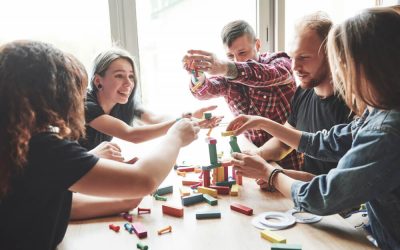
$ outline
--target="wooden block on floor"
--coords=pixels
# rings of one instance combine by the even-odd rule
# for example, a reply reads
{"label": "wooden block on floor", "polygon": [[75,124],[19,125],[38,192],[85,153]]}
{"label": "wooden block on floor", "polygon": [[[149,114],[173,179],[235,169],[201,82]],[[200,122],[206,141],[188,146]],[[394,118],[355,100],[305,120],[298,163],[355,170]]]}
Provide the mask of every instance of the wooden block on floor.
{"label": "wooden block on floor", "polygon": [[271,244],[271,250],[302,250],[302,246],[299,244],[290,244],[278,243],[275,243]]}
{"label": "wooden block on floor", "polygon": [[180,191],[181,197],[189,196],[190,195],[192,190],[188,187],[186,186],[182,186],[181,188],[180,186]]}
{"label": "wooden block on floor", "polygon": [[261,231],[261,237],[273,243],[286,243],[286,238],[283,237],[267,229]]}
{"label": "wooden block on floor", "polygon": [[198,184],[198,183],[202,183],[202,181],[198,179],[183,179],[182,181],[182,185],[186,186],[190,186]]}
{"label": "wooden block on floor", "polygon": [[230,190],[230,195],[233,196],[238,196],[239,189],[239,185],[236,184],[232,185],[232,186]]}
{"label": "wooden block on floor", "polygon": [[163,214],[172,215],[170,216],[179,217],[183,217],[184,213],[184,211],[182,207],[179,207],[171,205],[164,205],[166,204],[162,205],[162,210]]}
{"label": "wooden block on floor", "polygon": [[196,213],[196,219],[208,219],[221,218],[221,213],[218,211],[199,211],[197,212]]}
{"label": "wooden block on floor", "polygon": [[168,186],[160,187],[155,191],[155,194],[159,195],[163,195],[171,193],[173,193],[173,186],[171,185]]}
{"label": "wooden block on floor", "polygon": [[177,171],[186,172],[194,172],[195,168],[196,167],[179,167],[178,166]]}
{"label": "wooden block on floor", "polygon": [[217,190],[217,194],[226,195],[228,195],[230,193],[230,189],[229,186],[220,186],[210,185],[210,188]]}
{"label": "wooden block on floor", "polygon": [[218,200],[211,196],[207,194],[203,194],[203,197],[205,201],[209,204],[213,206],[218,204]]}
{"label": "wooden block on floor", "polygon": [[252,215],[253,213],[253,209],[245,206],[238,203],[232,203],[234,204],[230,204],[232,205],[230,206],[232,210],[248,215]]}

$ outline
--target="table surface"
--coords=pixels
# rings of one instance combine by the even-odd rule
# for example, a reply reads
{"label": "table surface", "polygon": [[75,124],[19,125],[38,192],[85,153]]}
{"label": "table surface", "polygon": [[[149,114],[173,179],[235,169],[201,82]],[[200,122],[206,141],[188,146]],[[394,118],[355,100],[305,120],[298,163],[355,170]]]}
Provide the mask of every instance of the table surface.
{"label": "table surface", "polygon": [[[132,211],[134,222],[141,222],[148,231],[148,237],[140,241],[136,235],[129,234],[122,226],[126,221],[120,216],[109,217],[75,222],[71,222],[63,241],[59,246],[58,250],[103,249],[136,249],[136,243],[142,242],[149,246],[149,249],[177,250],[182,249],[235,249],[269,249],[271,243],[260,237],[260,230],[251,225],[251,220],[259,214],[268,211],[286,211],[293,208],[293,202],[289,199],[284,197],[278,192],[271,193],[260,190],[254,180],[243,177],[243,186],[240,186],[239,196],[218,195],[218,206],[211,206],[205,202],[186,207],[184,207],[184,218],[177,218],[162,214],[161,204],[181,205],[179,188],[183,177],[177,175],[173,170],[162,185],[170,184],[174,186],[173,194],[164,195],[169,199],[165,201],[158,201],[150,196],[146,196],[138,207],[151,208],[151,213],[138,215],[136,209]],[[338,215],[324,216],[320,222],[313,224],[303,224],[297,223],[293,227],[274,232],[287,239],[287,243],[301,244],[303,249],[375,249],[367,239],[362,231],[354,229],[348,222]],[[208,148],[203,139],[204,133],[197,142],[183,149],[179,157],[178,162],[185,160],[203,161],[208,159]],[[195,213],[199,210],[221,211],[221,219],[196,220]],[[254,215],[248,216],[231,210],[229,205],[234,202],[253,208]],[[169,225],[172,225],[172,232],[161,235],[156,234],[158,230]],[[107,226],[112,223],[122,227],[119,233],[112,232]],[[226,144],[224,139],[218,139],[217,148],[221,143]],[[198,174],[192,173],[187,176],[197,177]],[[152,144],[158,142],[153,141],[147,145],[150,149]],[[128,148],[133,146],[126,144],[122,147]],[[140,146],[141,150],[146,150],[145,146]],[[140,155],[139,150],[132,150]],[[224,152],[228,147],[222,146]],[[190,160],[183,158],[190,156]]]}

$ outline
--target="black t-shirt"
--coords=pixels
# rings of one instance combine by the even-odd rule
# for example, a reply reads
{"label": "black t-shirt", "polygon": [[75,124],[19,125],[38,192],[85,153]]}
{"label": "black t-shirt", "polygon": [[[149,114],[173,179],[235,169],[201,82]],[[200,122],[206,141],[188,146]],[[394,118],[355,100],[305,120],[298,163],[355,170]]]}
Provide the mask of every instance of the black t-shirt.
{"label": "black t-shirt", "polygon": [[64,237],[69,221],[72,199],[72,193],[68,189],[97,163],[98,158],[90,154],[76,142],[60,139],[53,133],[48,132],[34,135],[29,142],[28,162],[22,174],[13,176],[11,180],[11,191],[0,202],[0,249],[8,250],[17,249],[36,249],[40,250],[55,249]]}
{"label": "black t-shirt", "polygon": [[[292,99],[292,112],[288,118],[288,123],[292,126],[301,131],[310,132],[315,132],[323,130],[328,130],[335,125],[339,124],[348,123],[352,120],[353,116],[349,109],[341,98],[334,95],[323,99],[316,95],[313,89],[304,89],[298,87]],[[318,160],[305,156],[304,159],[304,165],[302,169],[307,172],[312,173],[317,175],[322,174],[326,174],[331,169],[337,167],[337,162],[326,162]]]}
{"label": "black t-shirt", "polygon": [[86,98],[85,105],[85,110],[86,132],[86,137],[79,140],[79,143],[88,150],[90,150],[94,148],[102,142],[105,141],[111,141],[113,137],[109,135],[102,133],[88,125],[90,122],[100,116],[105,114],[104,110],[103,110],[98,101],[94,92],[89,91]]}

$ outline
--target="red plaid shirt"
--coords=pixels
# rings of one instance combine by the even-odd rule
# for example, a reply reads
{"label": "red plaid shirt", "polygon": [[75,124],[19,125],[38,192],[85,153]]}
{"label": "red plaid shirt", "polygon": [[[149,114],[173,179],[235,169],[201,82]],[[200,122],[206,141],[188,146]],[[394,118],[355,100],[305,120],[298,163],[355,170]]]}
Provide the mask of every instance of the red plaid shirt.
{"label": "red plaid shirt", "polygon": [[[260,55],[259,61],[249,60],[246,62],[235,62],[238,72],[237,78],[233,79],[228,79],[224,77],[212,77],[206,78],[204,84],[191,93],[200,100],[204,100],[223,96],[232,112],[236,116],[240,114],[254,115],[266,117],[281,124],[285,123],[290,112],[290,103],[291,99],[294,94],[296,87],[291,68],[291,61],[289,57],[286,53],[267,53]],[[263,130],[248,130],[244,135],[258,147],[262,145],[272,137]],[[302,157],[293,152],[279,163],[285,168],[298,169],[302,161]],[[191,82],[190,87],[194,86]]]}

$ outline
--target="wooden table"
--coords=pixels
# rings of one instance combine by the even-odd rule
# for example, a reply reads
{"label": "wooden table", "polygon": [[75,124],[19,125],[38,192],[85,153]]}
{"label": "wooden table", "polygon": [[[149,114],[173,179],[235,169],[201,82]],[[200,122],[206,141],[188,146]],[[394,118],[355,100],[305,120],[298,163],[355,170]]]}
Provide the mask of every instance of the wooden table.
{"label": "wooden table", "polygon": [[[279,192],[271,193],[260,190],[254,180],[243,178],[243,184],[240,188],[238,197],[219,195],[218,206],[211,206],[206,203],[201,203],[184,208],[184,218],[177,218],[162,214],[161,205],[167,203],[181,205],[179,189],[182,177],[178,176],[173,170],[163,184],[174,184],[174,193],[167,195],[168,202],[154,200],[151,196],[145,197],[139,207],[151,208],[151,214],[137,215],[137,209],[133,210],[134,220],[142,223],[148,231],[148,238],[141,240],[124,230],[123,225],[126,221],[119,216],[96,219],[70,223],[66,236],[58,248],[59,250],[102,249],[136,249],[136,243],[140,241],[148,245],[150,249],[176,250],[185,249],[201,250],[210,249],[230,249],[235,250],[252,249],[270,249],[270,243],[260,237],[260,230],[251,225],[251,220],[258,214],[268,211],[287,211],[293,207],[293,203],[290,199],[284,198]],[[287,243],[301,244],[304,249],[375,249],[368,241],[362,232],[355,229],[338,215],[324,217],[320,222],[313,224],[297,224],[291,228],[278,231],[276,233],[287,238]],[[204,158],[204,154],[207,153],[207,146],[201,138],[196,145],[183,149],[181,155]],[[222,213],[221,219],[196,220],[195,215],[196,211],[201,209],[218,210]],[[233,202],[237,202],[253,208],[254,216],[248,216],[231,210],[229,205]],[[156,231],[169,225],[172,225],[172,232],[159,236]],[[119,233],[112,232],[107,226],[111,223],[119,225],[121,229]]]}

